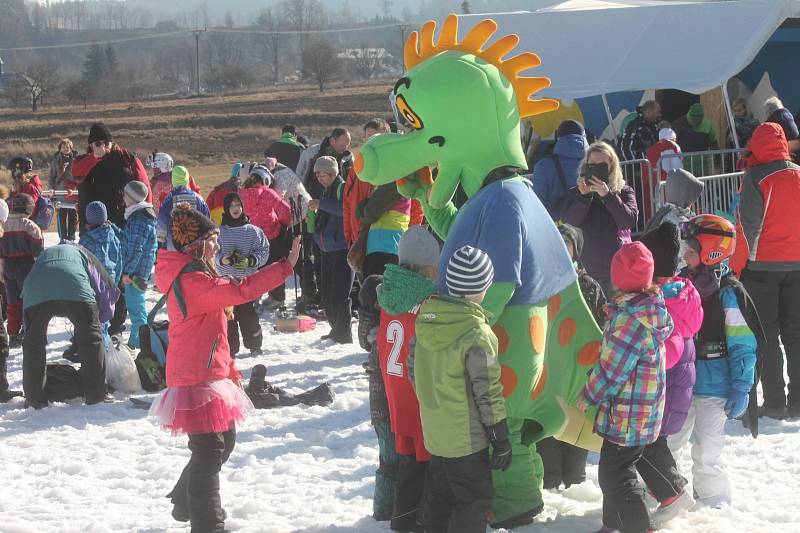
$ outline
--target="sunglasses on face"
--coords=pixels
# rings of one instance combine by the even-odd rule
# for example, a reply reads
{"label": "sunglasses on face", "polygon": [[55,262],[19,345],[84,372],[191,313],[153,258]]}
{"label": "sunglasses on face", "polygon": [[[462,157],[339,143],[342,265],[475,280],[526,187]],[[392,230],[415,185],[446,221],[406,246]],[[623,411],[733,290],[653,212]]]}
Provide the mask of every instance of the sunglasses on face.
{"label": "sunglasses on face", "polygon": [[732,232],[712,228],[704,227],[692,222],[683,222],[680,226],[681,240],[690,240],[701,234],[706,234],[732,238],[735,236]]}

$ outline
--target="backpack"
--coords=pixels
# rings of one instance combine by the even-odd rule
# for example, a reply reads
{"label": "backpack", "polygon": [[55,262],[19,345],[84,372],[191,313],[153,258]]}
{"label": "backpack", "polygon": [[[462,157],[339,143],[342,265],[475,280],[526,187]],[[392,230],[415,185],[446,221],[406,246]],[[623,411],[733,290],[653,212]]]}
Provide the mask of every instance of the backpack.
{"label": "backpack", "polygon": [[[145,391],[154,392],[161,390],[166,387],[165,371],[169,341],[168,330],[169,320],[156,320],[156,316],[166,303],[170,291],[174,289],[178,277],[169,290],[159,299],[148,315],[146,324],[140,326],[140,351],[135,361],[142,387]],[[203,270],[203,265],[196,261],[186,265],[179,274]],[[182,308],[186,307],[181,294],[178,288],[176,295]]]}
{"label": "backpack", "polygon": [[42,231],[47,230],[50,226],[54,217],[55,209],[53,202],[48,198],[40,195],[34,207],[34,214],[31,219]]}
{"label": "backpack", "polygon": [[79,371],[69,364],[46,364],[46,378],[44,390],[44,397],[49,402],[62,402],[84,396],[83,382]]}

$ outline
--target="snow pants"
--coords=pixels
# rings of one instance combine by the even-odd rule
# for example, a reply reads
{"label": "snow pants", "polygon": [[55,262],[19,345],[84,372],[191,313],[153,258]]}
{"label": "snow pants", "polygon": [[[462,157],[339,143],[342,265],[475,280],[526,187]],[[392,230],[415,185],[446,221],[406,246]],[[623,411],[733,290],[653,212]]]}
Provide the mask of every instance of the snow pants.
{"label": "snow pants", "polygon": [[187,511],[190,517],[191,533],[210,533],[224,530],[224,516],[221,502],[219,473],[223,464],[227,461],[235,445],[236,432],[234,427],[225,432],[189,435],[188,447],[191,452],[191,456],[172,491],[166,496],[171,499],[174,506]]}
{"label": "snow pants", "polygon": [[386,265],[391,264],[398,264],[398,255],[382,252],[373,252],[365,256],[362,269],[363,271],[363,279],[371,275],[383,275]]}
{"label": "snow pants", "polygon": [[54,300],[32,306],[24,310],[26,335],[23,341],[23,387],[26,400],[33,405],[42,405],[46,400],[44,394],[46,370],[47,325],[54,316],[63,316],[70,320],[74,328],[74,344],[80,357],[81,371],[86,404],[102,402],[106,394],[105,375],[105,355],[97,305],[92,302]]}
{"label": "snow pants", "polygon": [[396,492],[390,525],[390,529],[397,531],[411,531],[418,528],[419,512],[426,496],[426,478],[429,461],[419,462],[414,455],[399,455],[396,485]]}
{"label": "snow pants", "polygon": [[140,327],[147,323],[147,313],[145,295],[145,291],[139,289],[132,283],[125,285],[125,302],[131,322],[131,330],[128,342],[129,345],[136,349],[140,348],[139,335],[140,331]]}
{"label": "snow pants", "polygon": [[352,319],[350,294],[354,276],[346,260],[347,250],[331,252],[322,252],[321,290],[322,300],[325,307],[326,317],[331,327],[331,337],[334,341],[347,343],[352,341],[351,323]]}
{"label": "snow pants", "polygon": [[629,447],[619,446],[605,439],[601,449],[598,471],[598,480],[603,496],[602,509],[603,525],[608,528],[620,531],[622,533],[645,533],[654,529],[644,500],[644,489],[637,479],[637,464],[640,460],[644,450],[644,446]]}
{"label": "snow pants", "polygon": [[9,384],[7,378],[7,359],[9,355],[9,340],[2,311],[0,307],[0,393],[9,390]]}
{"label": "snow pants", "polygon": [[115,335],[124,331],[124,326],[127,316],[127,308],[125,302],[125,285],[120,282],[118,286],[120,291],[120,295],[114,307],[114,314],[109,325],[109,335]]}
{"label": "snow pants", "polygon": [[426,533],[485,533],[489,515],[492,507],[493,491],[491,471],[489,467],[489,452],[488,448],[473,454],[458,458],[446,458],[433,456],[428,467],[427,495],[420,513],[420,522]]}
{"label": "snow pants", "polygon": [[254,305],[255,302],[249,302],[234,307],[234,319],[228,321],[228,329],[227,336],[230,348],[230,352],[232,357],[238,353],[240,348],[239,335],[239,330],[241,329],[242,340],[245,347],[252,351],[260,349],[262,345],[263,337],[258,315],[255,310]]}
{"label": "snow pants", "polygon": [[384,420],[373,420],[372,423],[377,436],[379,448],[379,466],[375,474],[375,486],[373,498],[373,518],[379,521],[389,520],[393,517],[393,513],[397,486],[398,465],[400,458],[395,449],[395,440],[388,417]]}
{"label": "snow pants", "polygon": [[764,352],[761,379],[765,406],[779,408],[787,406],[786,384],[784,380],[784,356],[780,344],[781,340],[786,352],[786,368],[789,380],[788,387],[788,405],[800,408],[800,271],[778,272],[745,269],[740,279],[751,297],[756,307],[764,329],[767,343]]}
{"label": "snow pants", "polygon": [[537,450],[542,460],[544,472],[543,489],[558,489],[563,482],[566,488],[574,484],[580,484],[586,480],[586,466],[588,451],[584,449],[558,440],[551,436],[537,443]]}
{"label": "snow pants", "polygon": [[57,212],[57,228],[60,241],[75,241],[76,233],[78,226],[78,216],[76,208],[60,207]]}
{"label": "snow pants", "polygon": [[[267,264],[271,264],[284,259],[288,256],[291,246],[291,235],[286,227],[282,227],[279,235],[273,239],[269,239],[269,255]],[[269,297],[276,301],[285,302],[285,282],[278,286],[268,292]]]}
{"label": "snow pants", "polygon": [[16,258],[8,258],[4,260],[3,269],[4,282],[6,294],[8,321],[8,335],[17,335],[21,332],[23,316],[23,309],[22,292],[24,281],[31,270],[35,261],[33,257],[20,257]]}
{"label": "snow pants", "polygon": [[681,493],[689,482],[680,474],[667,442],[667,437],[661,436],[655,442],[645,446],[641,459],[637,462],[636,467],[645,484],[659,502],[662,502]]}
{"label": "snow pants", "polygon": [[707,505],[714,507],[731,502],[731,487],[723,456],[725,440],[725,424],[727,417],[724,409],[726,398],[694,396],[685,424],[679,433],[668,437],[668,444],[674,455],[687,443],[690,436],[693,442],[691,447],[693,488],[697,496]]}

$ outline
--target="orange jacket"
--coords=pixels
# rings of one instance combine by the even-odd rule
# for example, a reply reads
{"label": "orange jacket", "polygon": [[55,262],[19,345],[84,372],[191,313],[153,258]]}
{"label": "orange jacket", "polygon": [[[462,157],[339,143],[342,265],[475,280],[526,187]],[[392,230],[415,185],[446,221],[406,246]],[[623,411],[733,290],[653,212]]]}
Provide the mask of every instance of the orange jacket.
{"label": "orange jacket", "polygon": [[358,178],[351,166],[346,177],[342,198],[343,206],[343,214],[344,236],[346,241],[351,244],[357,240],[362,225],[357,218],[356,213],[357,206],[363,201],[371,196],[374,188],[369,184],[362,181]]}

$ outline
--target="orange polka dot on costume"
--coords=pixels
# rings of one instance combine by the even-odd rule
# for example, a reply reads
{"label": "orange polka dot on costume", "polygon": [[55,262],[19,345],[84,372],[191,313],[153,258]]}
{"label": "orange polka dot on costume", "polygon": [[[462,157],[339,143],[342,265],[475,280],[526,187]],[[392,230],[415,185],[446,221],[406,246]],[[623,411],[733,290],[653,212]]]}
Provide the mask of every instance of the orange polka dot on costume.
{"label": "orange polka dot on costume", "polygon": [[561,304],[561,298],[560,294],[556,294],[550,298],[547,305],[548,309],[548,320],[552,322],[557,316],[560,310]]}
{"label": "orange polka dot on costume", "polygon": [[501,370],[500,381],[503,387],[503,395],[505,399],[511,396],[516,388],[518,383],[518,379],[516,374],[513,369],[505,365],[500,365]]}
{"label": "orange polka dot on costume", "polygon": [[562,347],[566,347],[570,342],[573,338],[577,330],[577,325],[574,319],[570,318],[565,318],[561,323],[559,329],[559,343]]}
{"label": "orange polka dot on costume", "polygon": [[543,391],[546,384],[548,375],[546,366],[542,368],[542,371],[536,384],[531,393],[531,399],[536,401]]}
{"label": "orange polka dot on costume", "polygon": [[498,340],[498,348],[499,356],[507,352],[509,344],[509,335],[501,325],[495,324],[491,328]]}
{"label": "orange polka dot on costume", "polygon": [[536,354],[541,354],[544,352],[545,342],[545,327],[542,318],[538,316],[533,316],[530,321],[529,326],[529,331],[533,349]]}
{"label": "orange polka dot on costume", "polygon": [[580,366],[592,366],[598,362],[600,354],[600,347],[601,345],[599,341],[591,341],[582,347],[578,352],[577,361]]}

